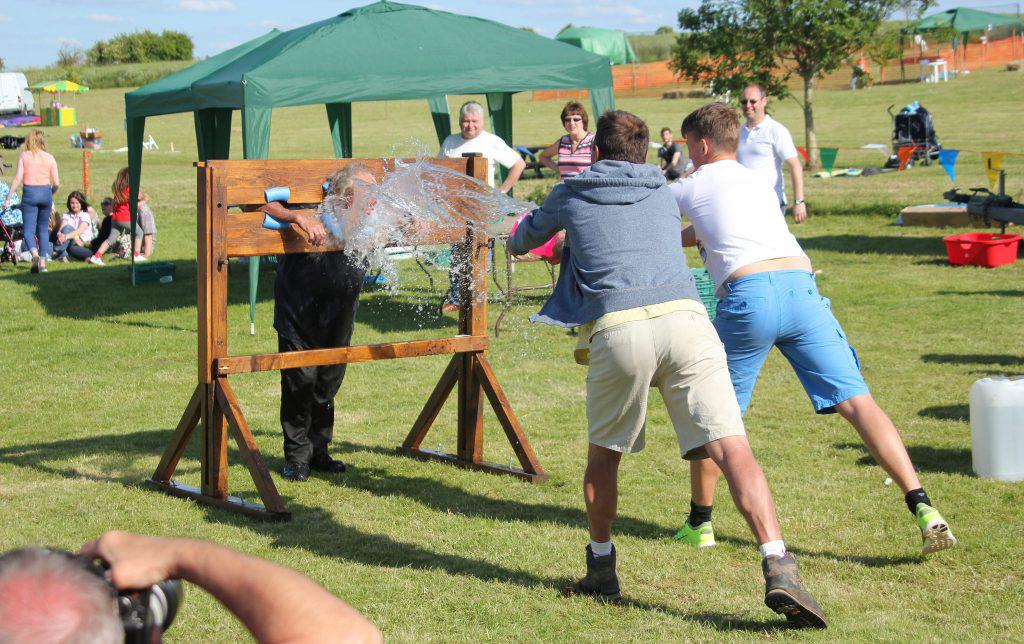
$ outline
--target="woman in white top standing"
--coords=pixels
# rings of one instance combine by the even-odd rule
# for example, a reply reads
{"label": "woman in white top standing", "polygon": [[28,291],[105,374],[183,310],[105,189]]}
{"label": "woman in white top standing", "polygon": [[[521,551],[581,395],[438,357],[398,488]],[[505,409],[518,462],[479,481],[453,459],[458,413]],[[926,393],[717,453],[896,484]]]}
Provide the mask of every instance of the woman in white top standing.
{"label": "woman in white top standing", "polygon": [[46,149],[43,131],[34,129],[28,136],[18,160],[15,178],[10,191],[0,211],[6,210],[10,203],[11,196],[18,188],[23,186],[21,205],[24,223],[24,238],[27,247],[32,256],[31,273],[46,272],[46,260],[51,254],[49,223],[53,206],[53,198],[59,187],[59,179],[57,165],[54,158]]}

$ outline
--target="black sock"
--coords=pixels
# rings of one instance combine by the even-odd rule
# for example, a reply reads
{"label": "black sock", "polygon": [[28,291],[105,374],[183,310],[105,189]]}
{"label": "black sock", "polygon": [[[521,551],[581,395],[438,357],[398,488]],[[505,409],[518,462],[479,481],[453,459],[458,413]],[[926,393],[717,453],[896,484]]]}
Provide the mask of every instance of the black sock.
{"label": "black sock", "polygon": [[703,523],[711,520],[713,505],[704,506],[696,505],[691,499],[690,508],[690,512],[687,520],[691,527],[695,528]]}
{"label": "black sock", "polygon": [[905,501],[910,512],[916,516],[916,509],[918,504],[921,503],[931,506],[932,504],[927,494],[923,488],[920,488],[907,492],[905,496]]}

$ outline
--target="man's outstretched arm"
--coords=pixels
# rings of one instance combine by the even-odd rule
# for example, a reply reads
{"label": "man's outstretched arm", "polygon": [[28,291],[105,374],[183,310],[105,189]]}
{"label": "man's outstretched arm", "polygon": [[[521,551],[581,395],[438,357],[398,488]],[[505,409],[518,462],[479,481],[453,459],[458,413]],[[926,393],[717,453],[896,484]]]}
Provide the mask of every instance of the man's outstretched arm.
{"label": "man's outstretched arm", "polygon": [[98,540],[83,544],[81,555],[102,559],[109,564],[113,583],[120,589],[146,588],[166,579],[184,579],[202,588],[212,595],[240,620],[259,643],[308,642],[382,642],[380,631],[352,608],[312,581],[296,572],[265,560],[245,555],[211,543],[187,539],[150,537],[115,531],[102,534]]}

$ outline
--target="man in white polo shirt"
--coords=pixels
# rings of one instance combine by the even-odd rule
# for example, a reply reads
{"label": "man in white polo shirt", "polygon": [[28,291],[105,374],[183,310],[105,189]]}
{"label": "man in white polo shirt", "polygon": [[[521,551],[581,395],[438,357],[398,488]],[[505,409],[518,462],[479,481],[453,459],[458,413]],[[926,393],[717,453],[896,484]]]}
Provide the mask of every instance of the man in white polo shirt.
{"label": "man in white polo shirt", "polygon": [[[509,170],[506,178],[498,188],[503,193],[509,192],[519,179],[525,168],[525,163],[518,153],[499,137],[483,129],[483,106],[474,100],[462,104],[459,111],[460,133],[450,135],[443,141],[438,157],[459,158],[465,154],[476,153],[482,154],[488,161],[488,185],[495,187],[495,166],[496,162]],[[450,273],[450,286],[449,302],[443,306],[443,312],[453,312],[459,309],[459,288],[458,273],[455,266],[458,262],[457,248],[453,246],[453,267]]]}
{"label": "man in white polo shirt", "polygon": [[743,91],[741,103],[746,122],[741,128],[739,144],[737,150],[737,161],[744,166],[756,171],[774,187],[781,208],[785,212],[787,201],[784,186],[783,163],[789,166],[792,179],[794,200],[793,209],[794,222],[803,222],[807,215],[804,199],[802,165],[791,135],[787,128],[766,114],[767,95],[760,85],[750,85]]}

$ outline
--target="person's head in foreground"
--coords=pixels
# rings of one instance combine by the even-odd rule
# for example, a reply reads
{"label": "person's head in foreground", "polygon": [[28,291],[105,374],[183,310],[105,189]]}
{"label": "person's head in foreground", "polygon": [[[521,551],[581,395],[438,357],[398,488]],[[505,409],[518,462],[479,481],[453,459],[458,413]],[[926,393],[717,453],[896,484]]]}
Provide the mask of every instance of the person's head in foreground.
{"label": "person's head in foreground", "polygon": [[124,634],[113,599],[111,587],[107,582],[87,569],[82,560],[72,557],[68,553],[41,548],[23,548],[0,555],[0,641],[5,644],[36,643],[79,643],[102,644],[123,642]]}
{"label": "person's head in foreground", "polygon": [[639,164],[645,164],[649,145],[649,131],[645,122],[634,114],[620,110],[611,110],[603,113],[598,121],[594,144],[594,160],[616,160]]}
{"label": "person's head in foreground", "polygon": [[587,112],[583,105],[576,101],[569,101],[563,108],[561,112],[561,120],[564,127],[568,134],[575,139],[580,139],[586,134],[589,124],[589,117]]}
{"label": "person's head in foreground", "polygon": [[105,216],[109,216],[113,213],[114,204],[113,199],[108,197],[103,199],[101,203],[101,207],[102,211]]}
{"label": "person's head in foreground", "polygon": [[460,107],[459,114],[460,131],[463,138],[467,140],[473,139],[483,131],[483,114],[484,110],[482,105],[475,101],[470,101],[465,103]]}
{"label": "person's head in foreground", "polygon": [[692,112],[684,118],[680,129],[685,138],[689,156],[695,168],[699,168],[705,164],[724,159],[734,159],[739,141],[740,124],[735,111],[723,103],[714,102],[703,106]]}
{"label": "person's head in foreground", "polygon": [[755,124],[759,123],[765,116],[765,112],[767,103],[767,95],[764,89],[759,85],[753,84],[746,87],[741,96],[741,106],[745,117],[751,122]]}

